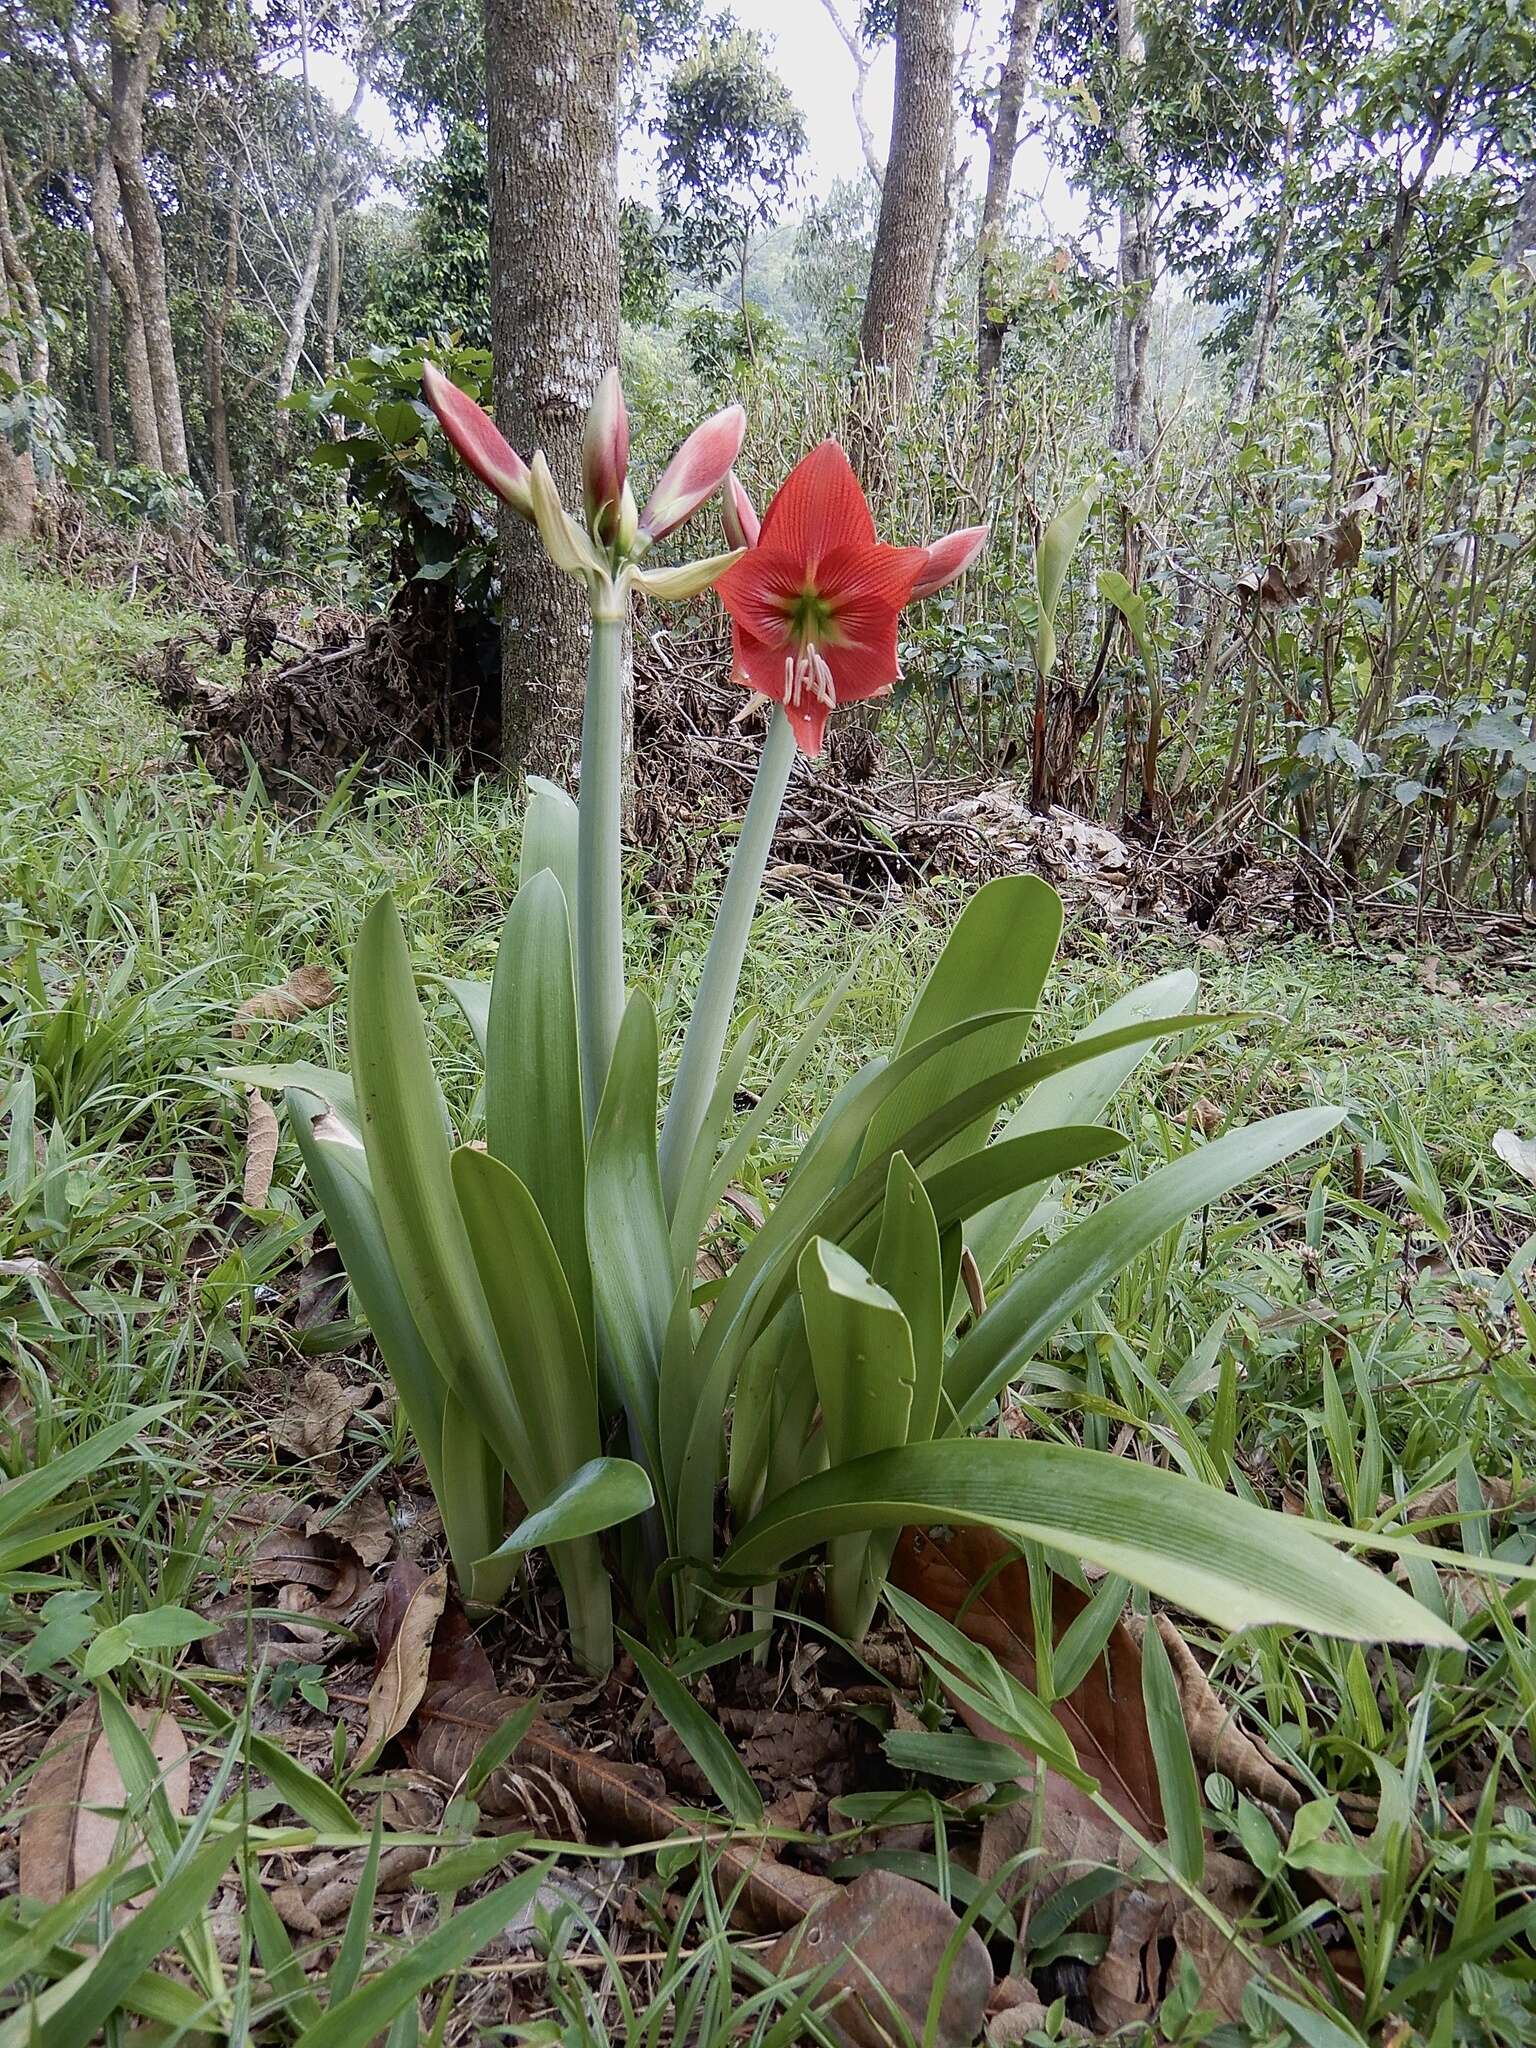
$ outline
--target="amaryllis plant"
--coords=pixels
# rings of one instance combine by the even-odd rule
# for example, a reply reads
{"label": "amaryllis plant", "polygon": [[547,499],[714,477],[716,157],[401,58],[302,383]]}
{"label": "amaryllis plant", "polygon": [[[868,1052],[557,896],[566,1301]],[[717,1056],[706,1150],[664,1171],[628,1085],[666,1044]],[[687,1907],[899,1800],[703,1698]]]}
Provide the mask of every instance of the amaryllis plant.
{"label": "amaryllis plant", "polygon": [[[638,510],[618,376],[601,383],[586,427],[581,515],[564,508],[543,457],[515,454],[477,405],[428,368],[425,394],[469,468],[537,528],[551,560],[586,587],[594,616],[578,804],[549,782],[531,781],[520,870],[491,982],[453,985],[484,1061],[484,1144],[456,1142],[432,1066],[405,931],[388,894],[370,911],[356,943],[349,988],[350,1076],[312,1067],[239,1070],[282,1087],[309,1175],[416,1437],[466,1598],[501,1602],[528,1551],[545,1548],[565,1594],[574,1654],[594,1672],[610,1664],[614,1597],[652,1638],[717,1634],[795,1558],[822,1549],[827,1618],[851,1639],[869,1625],[897,1531],[908,1522],[977,1522],[1086,1560],[1230,1628],[1270,1621],[1365,1638],[1454,1641],[1446,1626],[1304,1519],[1269,1513],[1207,1471],[1173,1472],[1057,1442],[987,1434],[999,1397],[1029,1380],[1047,1343],[1128,1261],[1237,1185],[1326,1136],[1339,1112],[1304,1108],[1193,1146],[1046,1240],[1034,1229],[1041,1196],[1064,1175],[1123,1151],[1126,1139],[1099,1119],[1157,1040],[1198,1027],[1193,975],[1172,973],[1121,1000],[1069,1043],[1028,1048],[1063,919],[1060,899],[1033,876],[992,881],[964,909],[890,1051],[863,1064],[834,1098],[724,1282],[700,1283],[699,1245],[841,999],[832,988],[741,1122],[734,1107],[756,1043],[751,1023],[729,1037],[745,949],[777,815],[797,753],[816,753],[835,710],[892,686],[900,611],[963,571],[986,541],[978,528],[913,548],[884,544],[841,448],[828,441],[799,462],[759,520],[734,473],[745,418],[732,406],[691,433]],[[619,657],[630,598],[683,599],[715,586],[732,619],[735,680],[772,702],[756,779],[662,1115],[658,1023],[649,991],[626,980],[621,909]],[[731,552],[657,569],[649,552],[717,494]],[[507,1481],[522,1504],[508,1527]]]}

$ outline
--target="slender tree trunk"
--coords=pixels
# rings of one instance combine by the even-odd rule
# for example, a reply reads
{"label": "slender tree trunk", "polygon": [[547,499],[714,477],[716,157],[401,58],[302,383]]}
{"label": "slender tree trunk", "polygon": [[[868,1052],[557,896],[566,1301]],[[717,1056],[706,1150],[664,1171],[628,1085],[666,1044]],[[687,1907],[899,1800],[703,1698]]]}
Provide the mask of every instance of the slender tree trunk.
{"label": "slender tree trunk", "polygon": [[5,148],[0,143],[0,262],[30,339],[29,380],[46,389],[50,371],[50,350],[47,324],[35,277],[23,250],[32,230],[28,211]]}
{"label": "slender tree trunk", "polygon": [[93,237],[104,275],[109,278],[118,299],[122,317],[124,373],[135,462],[154,471],[163,468],[158,421],[151,384],[137,275],[117,220],[118,187],[111,151],[104,149],[98,164],[91,200]]}
{"label": "slender tree trunk", "polygon": [[1155,280],[1151,199],[1146,187],[1147,161],[1144,118],[1139,104],[1140,74],[1145,63],[1145,45],[1137,14],[1137,0],[1116,0],[1120,77],[1133,85],[1118,135],[1127,183],[1119,210],[1118,295],[1113,347],[1115,444],[1133,464],[1139,464],[1145,453],[1146,362],[1151,326],[1151,300]]}
{"label": "slender tree trunk", "polygon": [[169,309],[167,272],[158,212],[146,173],[143,122],[150,78],[155,65],[168,10],[164,0],[155,0],[145,9],[138,0],[109,0],[111,49],[111,111],[109,143],[137,275],[144,344],[160,444],[161,467],[172,476],[187,477],[190,473]]}
{"label": "slender tree trunk", "polygon": [[100,460],[108,469],[116,466],[116,445],[112,406],[111,344],[113,293],[111,282],[93,247],[85,250],[84,262],[94,405],[95,445]]}
{"label": "slender tree trunk", "polygon": [[937,256],[945,229],[945,181],[955,109],[952,92],[956,0],[897,0],[895,92],[891,138],[860,340],[864,368],[882,383],[883,406],[874,409],[894,429],[903,421],[915,388]]}
{"label": "slender tree trunk", "polygon": [[225,347],[228,321],[233,306],[238,282],[240,189],[230,168],[231,184],[227,209],[224,272],[221,292],[208,321],[206,361],[210,434],[214,479],[214,506],[222,543],[232,551],[238,546],[235,487],[229,442],[228,401],[225,374]]}
{"label": "slender tree trunk", "polygon": [[306,254],[287,319],[285,341],[277,375],[276,395],[280,402],[293,394],[299,360],[304,348],[308,318],[317,287],[321,261],[327,242],[328,221],[333,217],[334,197],[328,180],[318,199]]}
{"label": "slender tree trunk", "polygon": [[[617,124],[619,33],[617,0],[485,0],[493,332],[497,417],[510,442],[525,456],[542,446],[567,505],[580,505],[579,447],[586,406],[603,372],[618,356]],[[577,586],[549,565],[530,528],[512,514],[503,518],[502,739],[508,766],[560,776],[574,759],[579,737],[588,640],[587,609]]]}
{"label": "slender tree trunk", "polygon": [[1002,296],[999,269],[1025,93],[1033,67],[1040,13],[1040,0],[1015,0],[1009,23],[1006,53],[990,128],[988,164],[978,243],[977,368],[979,382],[986,387],[996,379],[1008,325],[1007,317],[998,310]]}
{"label": "slender tree trunk", "polygon": [[321,364],[322,375],[328,380],[335,368],[337,335],[339,327],[342,280],[342,243],[338,208],[333,204],[329,216],[327,240],[327,293],[323,328]]}
{"label": "slender tree trunk", "polygon": [[854,121],[866,167],[877,189],[882,186],[885,168],[869,124],[866,107],[867,86],[872,65],[871,56],[858,31],[857,22],[850,24],[843,16],[834,0],[822,0],[824,9],[834,25],[848,52],[855,69],[855,82],[851,98]]}
{"label": "slender tree trunk", "polygon": [[[30,452],[16,450],[7,434],[0,433],[0,544],[26,539],[32,531],[36,513],[37,492],[35,466]],[[16,340],[8,331],[0,334],[0,373],[19,384],[24,378]]]}

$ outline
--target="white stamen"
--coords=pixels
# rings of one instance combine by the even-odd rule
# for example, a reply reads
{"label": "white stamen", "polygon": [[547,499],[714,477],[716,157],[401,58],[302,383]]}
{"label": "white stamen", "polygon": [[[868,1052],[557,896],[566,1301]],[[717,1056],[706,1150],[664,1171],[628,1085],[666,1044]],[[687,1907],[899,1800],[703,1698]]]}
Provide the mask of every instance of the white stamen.
{"label": "white stamen", "polygon": [[810,641],[797,656],[786,655],[785,693],[784,702],[787,708],[798,708],[806,691],[829,708],[836,708],[836,694],[831,670],[815,643]]}

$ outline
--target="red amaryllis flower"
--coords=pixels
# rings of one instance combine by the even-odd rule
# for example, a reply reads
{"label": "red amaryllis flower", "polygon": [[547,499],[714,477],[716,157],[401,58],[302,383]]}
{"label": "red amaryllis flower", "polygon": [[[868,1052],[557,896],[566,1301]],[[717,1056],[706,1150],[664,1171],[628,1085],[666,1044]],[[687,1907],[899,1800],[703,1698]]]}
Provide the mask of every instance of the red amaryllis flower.
{"label": "red amaryllis flower", "polygon": [[827,716],[836,705],[882,695],[900,678],[896,647],[897,618],[929,563],[926,548],[895,548],[877,541],[868,504],[841,446],[829,439],[802,459],[792,471],[763,516],[758,543],[725,572],[715,587],[732,619],[735,680],[782,704],[803,753],[820,753]]}

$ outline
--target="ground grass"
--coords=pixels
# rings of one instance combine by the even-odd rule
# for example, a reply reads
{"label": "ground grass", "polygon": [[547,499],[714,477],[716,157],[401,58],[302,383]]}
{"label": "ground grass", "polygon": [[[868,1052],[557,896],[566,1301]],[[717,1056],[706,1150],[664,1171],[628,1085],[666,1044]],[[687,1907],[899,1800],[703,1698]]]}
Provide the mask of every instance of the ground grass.
{"label": "ground grass", "polygon": [[[211,1477],[236,1485],[271,1481],[271,1408],[306,1360],[291,1308],[314,1217],[295,1147],[285,1137],[262,1209],[241,1207],[246,1103],[218,1071],[251,1050],[230,1032],[240,1002],[310,960],[342,981],[359,918],[381,886],[393,887],[423,973],[488,975],[516,872],[517,801],[498,783],[457,794],[428,780],[348,795],[300,821],[276,815],[256,783],[236,797],[203,778],[132,673],[165,624],[10,566],[0,569],[0,665],[6,716],[0,771],[0,1338],[11,1473],[46,1466],[100,1431],[141,1418],[141,1455],[103,1465],[9,1543],[0,1491],[0,1571],[9,1568],[3,1744],[19,1786],[98,1637],[146,1611],[197,1607]],[[1205,1126],[1323,1099],[1350,1108],[1338,1138],[1252,1202],[1145,1256],[1060,1341],[1020,1417],[1094,1441],[1212,1442],[1216,1359],[1231,1350],[1246,1375],[1229,1456],[1267,1497],[1355,1524],[1449,1482],[1449,1538],[1531,1560],[1531,1515],[1486,1516],[1478,1481],[1508,1481],[1518,1504],[1536,1421],[1536,1318],[1531,1318],[1532,1196],[1491,1149],[1495,1130],[1536,1128],[1536,1029],[1531,961],[1282,945],[1252,951],[1072,932],[1042,1030],[1062,1034],[1148,972],[1198,965],[1206,1004],[1247,1014],[1145,1076],[1118,1111],[1134,1145],[1116,1175],[1146,1171],[1182,1143],[1191,1114]],[[1536,1673],[1525,1607],[1430,1573],[1429,1591],[1465,1622],[1468,1652],[1407,1663],[1261,1634],[1220,1667],[1231,1697],[1322,1795],[1369,1800],[1361,1851],[1376,1874],[1325,1915],[1291,1866],[1277,1864],[1259,1906],[1268,1929],[1288,1920],[1298,1952],[1340,1942],[1356,1956],[1311,2034],[1271,2008],[1232,2038],[1355,2040],[1351,1980],[1395,2042],[1535,2041],[1531,1739]],[[756,1165],[769,1178],[856,1060],[889,1041],[960,897],[939,885],[873,923],[780,900],[763,909],[743,1000],[761,1014],[763,1067],[800,1028],[815,987],[852,965],[852,988]],[[708,935],[709,886],[677,901],[636,869],[628,954],[652,980],[665,1023],[692,986]],[[719,1915],[693,1943],[699,2038],[726,2038],[733,1993]],[[343,1004],[264,1031],[261,1054],[345,1065]],[[582,1969],[565,1969],[550,1991],[566,2039],[625,2035]],[[272,1999],[273,1955],[246,1942],[224,1970],[236,2004],[256,1996],[277,2039],[301,2005]],[[397,1421],[373,1411],[357,1420],[352,1494],[411,1458]],[[454,1116],[473,1131],[473,1078],[461,1020],[445,995],[435,1022]],[[129,1644],[117,1676],[152,1693],[181,1650]],[[771,1998],[739,2020],[742,2039],[789,2024]],[[663,2013],[682,1953],[649,1981]],[[1231,1792],[1213,1779],[1205,1793],[1218,1819]],[[1416,1826],[1391,1833],[1392,1801]]]}

